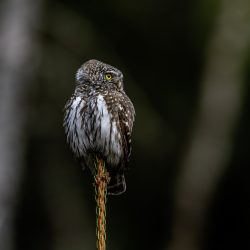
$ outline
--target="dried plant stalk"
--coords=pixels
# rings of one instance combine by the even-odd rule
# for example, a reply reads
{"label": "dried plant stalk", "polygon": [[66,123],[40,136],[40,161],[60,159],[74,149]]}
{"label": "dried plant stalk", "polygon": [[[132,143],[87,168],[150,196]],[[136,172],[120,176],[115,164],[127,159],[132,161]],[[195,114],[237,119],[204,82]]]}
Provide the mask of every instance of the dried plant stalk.
{"label": "dried plant stalk", "polygon": [[106,170],[104,161],[101,159],[97,158],[96,170],[95,183],[96,198],[97,206],[96,212],[97,218],[96,228],[97,242],[97,249],[100,250],[105,250],[106,248],[106,204],[107,186],[110,179],[108,173]]}

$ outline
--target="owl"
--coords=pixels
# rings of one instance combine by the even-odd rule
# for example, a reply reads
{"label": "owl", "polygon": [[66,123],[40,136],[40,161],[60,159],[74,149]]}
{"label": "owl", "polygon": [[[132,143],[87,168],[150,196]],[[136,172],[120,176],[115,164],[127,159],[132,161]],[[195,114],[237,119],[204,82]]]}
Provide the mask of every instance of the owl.
{"label": "owl", "polygon": [[72,96],[65,106],[64,127],[68,142],[74,154],[79,160],[83,167],[88,167],[94,176],[95,172],[95,165],[96,157],[102,158],[105,162],[106,167],[110,178],[107,189],[107,193],[113,195],[117,195],[125,192],[126,188],[124,173],[127,168],[131,152],[131,136],[135,115],[134,107],[131,101],[124,91],[123,80],[123,75],[121,71],[112,66],[96,60],[89,60],[82,65],[78,70],[76,74],[76,83],[75,90]]}

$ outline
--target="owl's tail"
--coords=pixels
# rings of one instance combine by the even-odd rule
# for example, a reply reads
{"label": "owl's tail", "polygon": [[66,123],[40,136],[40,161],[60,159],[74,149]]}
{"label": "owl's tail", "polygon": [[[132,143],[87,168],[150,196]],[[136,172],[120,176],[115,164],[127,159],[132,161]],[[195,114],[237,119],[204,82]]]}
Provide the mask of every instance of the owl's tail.
{"label": "owl's tail", "polygon": [[112,173],[111,171],[110,176],[111,178],[107,188],[107,193],[110,195],[119,195],[125,192],[126,190],[126,184],[125,180],[124,173]]}

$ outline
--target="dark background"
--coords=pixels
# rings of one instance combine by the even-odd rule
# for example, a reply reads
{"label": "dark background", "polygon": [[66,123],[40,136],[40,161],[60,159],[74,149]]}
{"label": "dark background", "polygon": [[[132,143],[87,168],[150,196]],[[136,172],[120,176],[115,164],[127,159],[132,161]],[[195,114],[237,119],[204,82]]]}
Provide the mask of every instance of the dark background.
{"label": "dark background", "polygon": [[[24,94],[24,100],[26,104],[26,125],[23,130],[24,138],[22,142],[24,154],[14,213],[13,234],[14,250],[75,250],[95,248],[95,207],[93,178],[88,171],[82,172],[66,144],[66,139],[62,125],[64,105],[73,92],[76,71],[82,63],[90,59],[97,59],[121,69],[125,78],[125,88],[136,109],[136,120],[133,135],[133,146],[130,170],[127,174],[127,190],[125,194],[115,197],[108,197],[107,208],[107,249],[182,249],[175,246],[179,234],[175,231],[178,188],[187,155],[195,132],[201,106],[204,80],[213,42],[220,16],[226,5],[223,1],[192,0],[120,1],[111,0],[75,1],[43,0],[39,8],[39,22],[34,25],[32,37],[34,46],[31,59],[24,65],[23,70],[30,65],[34,65],[29,85]],[[213,250],[220,249],[250,249],[250,220],[249,147],[250,77],[249,42],[244,51],[238,84],[241,84],[240,102],[236,117],[229,133],[231,150],[227,155],[221,172],[214,182],[214,188],[206,208],[199,232],[197,249]],[[187,209],[184,225],[192,232],[192,220]],[[194,203],[200,201],[194,195]]]}

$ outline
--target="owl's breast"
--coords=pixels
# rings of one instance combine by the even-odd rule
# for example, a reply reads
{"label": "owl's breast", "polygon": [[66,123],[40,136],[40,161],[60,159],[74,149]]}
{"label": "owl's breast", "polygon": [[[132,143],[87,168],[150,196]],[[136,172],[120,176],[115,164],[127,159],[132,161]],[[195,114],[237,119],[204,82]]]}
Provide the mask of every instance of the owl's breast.
{"label": "owl's breast", "polygon": [[88,154],[99,154],[106,160],[109,165],[116,166],[120,164],[123,160],[124,154],[121,131],[118,115],[119,103],[117,102],[110,102],[105,100],[105,96],[98,94],[87,98],[77,97],[71,100],[70,107],[66,114],[64,124],[67,136],[67,139],[73,151],[76,155],[78,157],[88,158]]}

